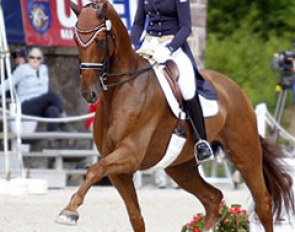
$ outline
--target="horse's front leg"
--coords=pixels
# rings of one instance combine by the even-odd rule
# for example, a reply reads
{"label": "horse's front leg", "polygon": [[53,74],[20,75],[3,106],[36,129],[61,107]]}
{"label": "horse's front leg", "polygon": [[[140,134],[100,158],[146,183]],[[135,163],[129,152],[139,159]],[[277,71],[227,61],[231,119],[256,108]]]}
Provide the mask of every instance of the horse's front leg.
{"label": "horse's front leg", "polygon": [[133,175],[125,174],[120,174],[122,175],[109,176],[110,179],[112,183],[116,188],[124,201],[126,208],[128,212],[130,222],[135,232],[144,232],[145,230],[145,225],[144,220],[141,214],[140,207],[138,201],[137,194],[134,185],[133,179]]}
{"label": "horse's front leg", "polygon": [[79,206],[83,203],[85,196],[87,192],[93,184],[100,180],[104,177],[110,175],[115,175],[125,173],[129,174],[134,172],[139,165],[138,160],[134,159],[134,156],[130,155],[130,149],[126,148],[127,147],[122,146],[100,161],[89,168],[86,174],[86,178],[85,179],[76,193],[72,196],[68,205],[63,209],[59,215],[56,220],[57,223],[68,225],[75,225],[79,217],[77,210]]}

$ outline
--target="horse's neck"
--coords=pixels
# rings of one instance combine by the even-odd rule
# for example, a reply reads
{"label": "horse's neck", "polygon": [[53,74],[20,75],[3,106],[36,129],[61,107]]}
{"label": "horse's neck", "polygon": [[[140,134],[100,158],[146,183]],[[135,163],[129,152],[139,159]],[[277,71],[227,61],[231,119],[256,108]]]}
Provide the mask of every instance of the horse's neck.
{"label": "horse's neck", "polygon": [[138,62],[138,59],[135,52],[131,46],[131,44],[129,48],[127,44],[126,47],[123,49],[118,49],[118,51],[112,56],[111,61],[111,70],[109,70],[113,73],[125,73],[132,72],[136,71]]}
{"label": "horse's neck", "polygon": [[112,57],[112,63],[113,65],[112,70],[118,72],[129,72],[136,71],[132,68],[136,66],[135,65],[137,57],[135,52],[131,45],[131,40],[128,32],[120,17],[117,14],[113,13],[115,14],[111,17],[114,24],[114,29],[113,34],[114,32],[115,53]]}

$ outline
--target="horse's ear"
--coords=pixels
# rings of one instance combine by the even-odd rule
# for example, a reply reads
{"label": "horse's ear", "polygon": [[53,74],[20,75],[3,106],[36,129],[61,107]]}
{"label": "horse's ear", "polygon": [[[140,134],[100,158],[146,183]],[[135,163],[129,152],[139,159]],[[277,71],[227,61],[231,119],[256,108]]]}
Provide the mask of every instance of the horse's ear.
{"label": "horse's ear", "polygon": [[72,1],[70,1],[70,7],[74,12],[76,15],[77,16],[80,14],[81,10],[81,8],[76,4]]}
{"label": "horse's ear", "polygon": [[104,3],[103,2],[101,9],[97,9],[96,14],[98,18],[106,18],[108,9],[108,4]]}

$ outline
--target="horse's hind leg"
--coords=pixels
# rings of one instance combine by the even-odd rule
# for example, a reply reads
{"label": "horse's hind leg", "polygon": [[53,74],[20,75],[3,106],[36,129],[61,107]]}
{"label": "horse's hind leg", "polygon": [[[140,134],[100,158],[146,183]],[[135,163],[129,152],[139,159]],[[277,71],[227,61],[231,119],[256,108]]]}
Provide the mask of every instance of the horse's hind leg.
{"label": "horse's hind leg", "polygon": [[266,232],[273,232],[273,225],[272,204],[272,200],[267,189],[263,174],[262,153],[261,146],[257,137],[257,141],[254,135],[247,135],[252,141],[243,140],[249,143],[245,144],[241,141],[237,141],[231,144],[230,151],[230,155],[231,159],[234,163],[241,174],[244,180],[252,195],[253,199],[255,203],[255,209],[258,216]]}
{"label": "horse's hind leg", "polygon": [[132,176],[130,175],[124,174],[120,174],[122,175],[110,176],[109,177],[112,183],[117,189],[119,193],[124,201],[129,217],[130,222],[135,232],[144,232],[145,230],[145,226],[143,218],[141,214],[137,196]]}
{"label": "horse's hind leg", "polygon": [[190,193],[196,196],[202,203],[206,211],[204,231],[214,227],[218,218],[219,208],[223,198],[221,191],[206,183],[200,175],[194,159],[189,161],[176,166],[166,168],[166,171],[177,184],[185,190]]}

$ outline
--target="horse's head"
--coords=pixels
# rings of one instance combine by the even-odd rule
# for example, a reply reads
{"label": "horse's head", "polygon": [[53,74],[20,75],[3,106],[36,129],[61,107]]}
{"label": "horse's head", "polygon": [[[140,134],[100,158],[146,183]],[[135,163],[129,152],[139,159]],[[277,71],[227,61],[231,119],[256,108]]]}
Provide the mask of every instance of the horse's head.
{"label": "horse's head", "polygon": [[80,75],[80,88],[81,94],[87,102],[94,103],[98,97],[98,90],[101,85],[104,90],[105,87],[104,82],[108,73],[111,59],[116,49],[116,34],[112,28],[112,23],[115,14],[112,12],[115,12],[112,6],[109,2],[102,0],[88,4],[81,9],[80,7],[71,1],[70,4],[72,9],[77,16],[78,20],[76,24],[74,37],[79,51],[80,65],[81,74]]}

